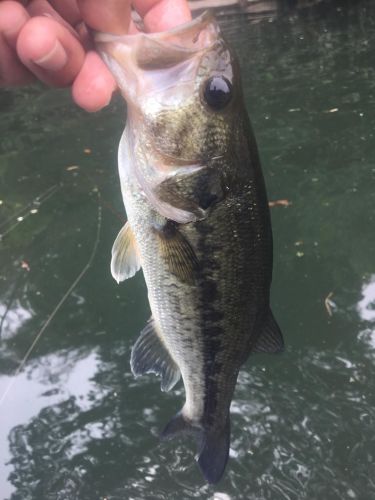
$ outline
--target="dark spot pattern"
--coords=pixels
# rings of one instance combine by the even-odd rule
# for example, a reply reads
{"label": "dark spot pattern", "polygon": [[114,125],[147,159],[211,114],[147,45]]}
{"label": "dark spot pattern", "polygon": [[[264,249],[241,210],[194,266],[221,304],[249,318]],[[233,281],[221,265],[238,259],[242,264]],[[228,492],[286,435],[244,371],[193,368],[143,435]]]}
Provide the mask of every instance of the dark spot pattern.
{"label": "dark spot pattern", "polygon": [[223,347],[222,341],[224,334],[223,326],[222,322],[224,315],[220,308],[220,294],[217,284],[213,278],[214,272],[220,271],[220,262],[213,257],[219,246],[213,243],[209,237],[213,230],[209,223],[206,220],[196,223],[196,228],[199,235],[198,245],[198,250],[201,260],[201,267],[202,271],[200,275],[199,288],[202,306],[201,310],[204,339],[204,367],[205,387],[206,389],[204,399],[204,426],[211,426],[214,422],[218,401],[218,375],[222,368],[222,363],[218,361],[218,354],[222,351]]}

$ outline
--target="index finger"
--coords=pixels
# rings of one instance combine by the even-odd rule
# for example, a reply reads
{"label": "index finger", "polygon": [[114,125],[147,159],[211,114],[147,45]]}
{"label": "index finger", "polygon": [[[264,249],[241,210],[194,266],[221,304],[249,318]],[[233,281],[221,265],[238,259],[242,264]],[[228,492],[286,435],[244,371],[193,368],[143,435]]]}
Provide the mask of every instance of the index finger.
{"label": "index finger", "polygon": [[131,19],[131,0],[78,0],[78,5],[84,22],[91,28],[98,31],[116,34],[120,35],[128,33]]}
{"label": "index finger", "polygon": [[83,18],[87,25],[96,30],[116,34],[127,34],[131,25],[131,4],[143,19],[146,31],[153,32],[166,30],[179,24],[187,22],[191,19],[191,15],[187,0],[135,0],[131,2],[130,0],[78,0],[78,4]]}
{"label": "index finger", "polygon": [[191,12],[187,0],[134,0],[132,3],[135,9],[143,19],[144,24],[147,31],[152,32],[164,31],[191,20]]}

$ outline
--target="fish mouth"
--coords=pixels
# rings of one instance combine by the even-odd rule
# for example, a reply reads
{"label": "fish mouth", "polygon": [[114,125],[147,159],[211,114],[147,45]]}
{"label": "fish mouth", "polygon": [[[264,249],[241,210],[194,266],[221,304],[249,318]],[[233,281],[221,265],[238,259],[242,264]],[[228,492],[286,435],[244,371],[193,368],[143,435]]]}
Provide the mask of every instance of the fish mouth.
{"label": "fish mouth", "polygon": [[164,66],[172,59],[172,63],[178,62],[177,58],[179,57],[181,61],[190,55],[210,47],[218,31],[218,28],[213,15],[211,11],[206,11],[193,20],[163,32],[149,33],[142,32],[130,35],[116,35],[108,33],[96,32],[94,36],[95,43],[100,51],[108,51],[113,52],[113,45],[121,44],[132,48],[140,67],[154,66],[162,54],[165,61]]}
{"label": "fish mouth", "polygon": [[219,28],[211,12],[207,11],[198,17],[191,21],[164,32],[150,33],[140,33],[129,35],[116,35],[97,32],[94,36],[96,47],[117,81],[119,87],[126,99],[132,101],[133,92],[139,95],[139,87],[136,83],[144,79],[145,75],[175,68],[182,65],[188,65],[191,60],[198,59],[200,55],[212,48],[218,38]]}

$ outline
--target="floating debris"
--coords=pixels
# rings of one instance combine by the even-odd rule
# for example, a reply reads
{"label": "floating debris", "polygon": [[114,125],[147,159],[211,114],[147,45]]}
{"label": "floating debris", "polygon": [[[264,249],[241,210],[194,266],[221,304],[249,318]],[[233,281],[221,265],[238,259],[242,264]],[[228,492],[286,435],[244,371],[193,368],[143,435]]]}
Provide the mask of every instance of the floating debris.
{"label": "floating debris", "polygon": [[336,305],[331,299],[333,296],[333,292],[330,292],[327,296],[324,301],[325,307],[329,316],[332,317],[333,315],[333,308],[334,310],[337,306]]}
{"label": "floating debris", "polygon": [[292,205],[292,202],[286,199],[281,199],[279,200],[269,201],[269,207],[274,207],[279,206],[288,207]]}
{"label": "floating debris", "polygon": [[21,263],[21,268],[27,270],[25,271],[30,272],[30,267],[28,262],[24,260],[22,260]]}
{"label": "floating debris", "polygon": [[86,154],[91,154],[92,150],[90,148],[86,148],[82,151]]}
{"label": "floating debris", "polygon": [[299,240],[295,242],[294,245],[298,247],[299,246],[303,245],[304,242],[301,240]]}
{"label": "floating debris", "polygon": [[[66,166],[66,171],[71,171],[76,170],[80,168],[78,165],[72,165],[67,167]],[[85,150],[84,151],[86,154],[86,150]],[[92,151],[88,150],[87,151],[91,151],[90,152]]]}
{"label": "floating debris", "polygon": [[297,253],[296,251],[296,256],[299,258],[303,257],[305,255],[304,252],[300,251],[298,251]]}
{"label": "floating debris", "polygon": [[323,111],[325,113],[334,113],[339,111],[339,108],[333,108]]}

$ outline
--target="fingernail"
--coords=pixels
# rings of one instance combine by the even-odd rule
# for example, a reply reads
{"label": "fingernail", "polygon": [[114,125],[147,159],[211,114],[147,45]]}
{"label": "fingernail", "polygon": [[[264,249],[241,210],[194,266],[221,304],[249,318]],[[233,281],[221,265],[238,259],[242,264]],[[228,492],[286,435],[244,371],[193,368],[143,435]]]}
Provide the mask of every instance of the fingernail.
{"label": "fingernail", "polygon": [[47,70],[52,71],[57,71],[61,69],[66,65],[68,58],[67,54],[64,48],[57,39],[53,47],[47,54],[40,58],[32,61],[37,65]]}
{"label": "fingernail", "polygon": [[96,104],[91,105],[91,111],[95,112],[100,110],[105,107],[108,106],[111,100],[113,92],[108,89],[108,80],[100,76],[95,77],[86,89],[86,94],[92,98],[96,97]]}

